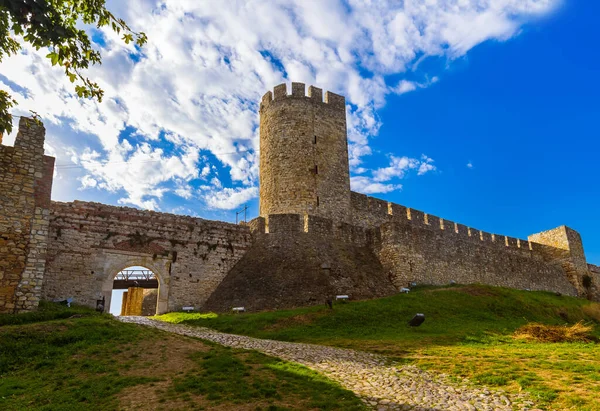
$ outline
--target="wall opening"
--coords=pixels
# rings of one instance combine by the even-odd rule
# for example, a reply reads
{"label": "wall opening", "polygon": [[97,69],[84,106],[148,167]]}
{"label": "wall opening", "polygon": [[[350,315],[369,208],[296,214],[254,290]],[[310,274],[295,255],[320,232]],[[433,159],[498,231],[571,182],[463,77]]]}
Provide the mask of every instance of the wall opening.
{"label": "wall opening", "polygon": [[113,277],[113,283],[110,307],[110,313],[116,316],[124,316],[133,315],[150,316],[158,314],[158,298],[160,283],[157,275],[151,270],[145,267],[139,266],[131,266],[120,271]]}

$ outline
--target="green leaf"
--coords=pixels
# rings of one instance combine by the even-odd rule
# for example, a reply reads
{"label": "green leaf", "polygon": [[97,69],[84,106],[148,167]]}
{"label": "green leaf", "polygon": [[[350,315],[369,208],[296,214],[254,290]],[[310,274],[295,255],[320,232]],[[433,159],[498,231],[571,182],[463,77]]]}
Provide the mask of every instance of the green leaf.
{"label": "green leaf", "polygon": [[58,59],[59,57],[57,53],[53,52],[47,55],[51,60],[53,66],[57,64],[58,63]]}
{"label": "green leaf", "polygon": [[[93,49],[91,40],[85,30],[78,28],[79,22],[100,27],[110,25],[112,29],[121,36],[123,42],[127,44],[134,42],[140,47],[148,41],[145,32],[134,32],[124,20],[116,17],[105,7],[105,0],[53,0],[49,1],[29,0],[0,0],[0,60],[17,52],[20,48],[20,42],[25,42],[37,49],[46,49],[50,52],[46,56],[54,66],[58,64],[65,67],[65,76],[74,84],[76,94],[82,98],[92,98],[102,101],[103,90],[80,73],[79,70],[88,68],[90,64],[101,64],[102,57],[99,51]],[[8,102],[12,106],[17,103],[0,94],[0,132],[10,129],[11,124],[8,119]],[[10,35],[21,36],[19,41],[14,40]]]}

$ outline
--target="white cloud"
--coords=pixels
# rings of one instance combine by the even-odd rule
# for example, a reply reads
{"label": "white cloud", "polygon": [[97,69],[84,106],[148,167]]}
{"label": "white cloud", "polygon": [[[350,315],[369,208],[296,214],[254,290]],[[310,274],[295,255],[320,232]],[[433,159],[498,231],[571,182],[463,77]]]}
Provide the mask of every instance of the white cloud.
{"label": "white cloud", "polygon": [[205,197],[206,202],[209,207],[217,209],[231,210],[240,207],[241,205],[258,196],[258,189],[255,187],[249,187],[245,188],[227,188],[217,191],[210,191]]}
{"label": "white cloud", "polygon": [[[403,157],[389,156],[389,166],[371,170],[371,175],[355,176],[351,176],[351,186],[352,190],[367,194],[380,193],[386,193],[401,189],[402,184],[393,183],[390,181],[402,179],[411,171],[415,172],[420,176],[426,173],[437,169],[435,165],[433,164],[434,160],[424,154],[419,159],[411,158],[404,156]],[[364,172],[367,170],[360,170]]]}
{"label": "white cloud", "polygon": [[[140,53],[131,45],[124,45],[111,30],[102,30],[107,44],[102,48],[103,64],[89,69],[89,75],[105,89],[104,103],[78,99],[60,68],[51,66],[42,50],[29,49],[0,63],[0,72],[9,81],[0,81],[2,90],[17,84],[13,93],[19,102],[19,114],[34,109],[53,130],[47,140],[59,156],[57,164],[81,163],[84,174],[56,172],[58,189],[67,191],[69,187],[92,188],[120,193],[122,203],[159,210],[162,195],[170,190],[187,200],[195,194],[182,186],[195,179],[208,179],[216,164],[200,163],[199,151],[211,151],[219,166],[229,172],[228,186],[217,194],[208,190],[199,191],[208,204],[231,205],[257,191],[258,102],[263,93],[282,81],[303,81],[346,96],[348,103],[348,129],[350,164],[353,170],[372,168],[364,160],[371,154],[370,137],[377,135],[382,124],[377,114],[389,94],[401,94],[436,83],[438,73],[420,73],[422,80],[401,80],[394,85],[386,84],[386,75],[401,74],[429,56],[461,57],[476,45],[488,39],[505,40],[517,34],[524,20],[550,12],[559,0],[498,0],[454,1],[446,0],[390,2],[278,0],[215,3],[189,0],[111,0],[107,7],[137,30],[145,30],[150,40]],[[384,184],[386,176],[401,178],[407,167],[399,163],[375,170],[370,184],[353,179],[364,190],[395,190],[400,185]],[[418,160],[418,175],[436,169],[429,161]],[[237,200],[224,199],[226,193]],[[133,129],[134,135],[122,134]]]}
{"label": "white cloud", "polygon": [[398,85],[395,89],[394,91],[398,94],[403,94],[411,91],[416,90],[417,86],[415,82],[413,82],[405,80],[401,80]]}
{"label": "white cloud", "polygon": [[473,165],[471,161],[469,161],[466,165],[467,168],[472,169],[473,167]]}
{"label": "white cloud", "polygon": [[92,188],[96,187],[98,183],[95,179],[88,175],[84,175],[80,180],[81,181],[81,185],[80,189]]}
{"label": "white cloud", "polygon": [[362,176],[352,176],[351,179],[351,189],[354,191],[366,194],[382,193],[386,193],[401,189],[403,185],[399,184],[387,184],[375,182],[371,178]]}
{"label": "white cloud", "polygon": [[437,169],[435,165],[433,165],[434,160],[430,158],[425,155],[422,155],[421,160],[421,162],[418,169],[418,175],[422,175],[430,171],[434,171]]}
{"label": "white cloud", "polygon": [[390,156],[390,163],[388,167],[380,168],[373,171],[373,177],[374,181],[382,182],[391,180],[393,178],[403,178],[407,170],[418,168],[420,164],[419,160],[412,158],[405,157],[400,157]]}

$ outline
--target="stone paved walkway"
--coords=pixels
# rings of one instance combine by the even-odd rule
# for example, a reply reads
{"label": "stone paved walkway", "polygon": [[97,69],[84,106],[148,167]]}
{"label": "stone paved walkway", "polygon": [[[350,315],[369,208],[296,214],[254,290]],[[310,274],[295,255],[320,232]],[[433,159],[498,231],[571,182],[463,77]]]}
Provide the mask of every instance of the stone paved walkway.
{"label": "stone paved walkway", "polygon": [[483,388],[477,388],[466,384],[459,385],[451,383],[445,375],[426,372],[414,366],[401,366],[390,364],[384,357],[369,353],[325,346],[260,339],[238,335],[228,334],[205,328],[166,323],[142,317],[117,317],[120,321],[143,325],[182,335],[195,337],[232,347],[254,350],[289,361],[297,362],[318,372],[337,382],[360,397],[368,406],[379,411],[398,410],[528,410],[533,404],[526,395],[522,394],[516,396]]}

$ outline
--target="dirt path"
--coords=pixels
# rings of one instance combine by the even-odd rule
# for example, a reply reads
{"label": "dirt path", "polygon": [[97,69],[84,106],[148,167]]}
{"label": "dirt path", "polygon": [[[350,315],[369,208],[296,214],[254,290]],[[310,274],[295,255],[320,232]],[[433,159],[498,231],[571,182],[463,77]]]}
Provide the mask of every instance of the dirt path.
{"label": "dirt path", "polygon": [[358,395],[368,405],[374,409],[381,410],[526,410],[534,405],[525,394],[516,396],[480,387],[469,386],[465,384],[459,385],[451,383],[445,375],[438,375],[421,370],[414,366],[402,366],[391,364],[382,356],[358,351],[317,345],[267,340],[223,333],[206,328],[194,327],[151,320],[145,317],[117,317],[121,321],[143,325],[182,335],[204,339],[226,346],[254,350],[289,361],[297,362],[325,375]]}

